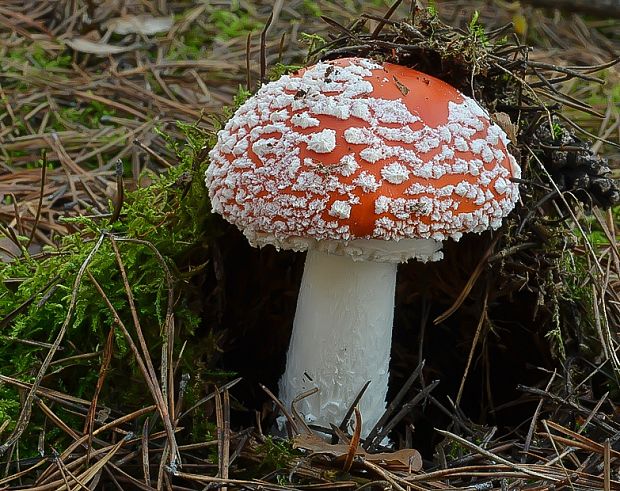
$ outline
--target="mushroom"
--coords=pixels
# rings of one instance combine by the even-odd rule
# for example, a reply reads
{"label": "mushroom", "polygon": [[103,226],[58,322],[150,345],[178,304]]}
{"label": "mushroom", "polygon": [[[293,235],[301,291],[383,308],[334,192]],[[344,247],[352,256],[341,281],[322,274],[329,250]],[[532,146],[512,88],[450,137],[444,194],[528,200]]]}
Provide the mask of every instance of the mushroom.
{"label": "mushroom", "polygon": [[510,178],[520,176],[519,166],[507,150],[508,137],[477,102],[438,79],[406,67],[357,58],[345,58],[317,64],[262,86],[255,95],[241,105],[217,136],[217,142],[211,151],[206,179],[213,210],[238,227],[252,244],[307,252],[285,372],[280,382],[279,398],[287,405],[312,388],[320,389],[296,402],[296,409],[310,423],[325,426],[339,424],[367,380],[371,383],[358,405],[364,421],[362,436],[367,436],[386,408],[397,264],[408,260],[435,261],[442,258],[442,242],[447,239],[458,240],[465,233],[497,229],[518,200],[518,187]]}

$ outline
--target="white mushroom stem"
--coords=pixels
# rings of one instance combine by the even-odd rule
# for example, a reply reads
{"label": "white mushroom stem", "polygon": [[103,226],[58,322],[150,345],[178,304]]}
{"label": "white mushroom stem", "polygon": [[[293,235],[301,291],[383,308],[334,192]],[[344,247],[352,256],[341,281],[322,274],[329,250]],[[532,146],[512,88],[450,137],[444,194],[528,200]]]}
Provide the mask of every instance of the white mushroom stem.
{"label": "white mushroom stem", "polygon": [[[316,388],[317,392],[296,402],[295,409],[308,422],[329,428],[330,424],[339,425],[364,384],[371,381],[358,406],[363,418],[362,437],[366,437],[385,412],[388,384],[397,264],[413,258],[422,261],[435,261],[441,259],[441,242],[433,239],[407,239],[396,241],[358,239],[347,243],[333,241],[317,242],[308,252],[299,294],[285,371],[280,382],[280,398],[288,408],[302,394]],[[331,254],[325,251],[341,253]]]}
{"label": "white mushroom stem", "polygon": [[[298,301],[285,372],[280,382],[280,397],[287,407],[301,394],[317,387],[318,392],[296,403],[295,408],[308,422],[329,428],[330,423],[339,425],[365,382],[371,381],[359,404],[363,422],[362,436],[366,437],[385,411],[388,384],[397,262],[355,261],[348,256],[333,255],[311,248],[307,255]],[[441,243],[419,239],[414,241],[401,241],[401,247],[407,242],[415,242],[418,247],[415,256],[422,259],[435,259]]]}

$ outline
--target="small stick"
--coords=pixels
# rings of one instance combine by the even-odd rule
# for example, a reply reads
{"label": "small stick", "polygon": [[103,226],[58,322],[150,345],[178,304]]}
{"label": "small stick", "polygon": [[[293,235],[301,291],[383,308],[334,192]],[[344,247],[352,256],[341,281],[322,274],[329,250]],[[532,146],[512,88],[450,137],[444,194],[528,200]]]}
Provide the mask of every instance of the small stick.
{"label": "small stick", "polygon": [[402,0],[396,0],[389,9],[383,18],[381,19],[371,35],[371,39],[374,39],[378,37],[381,31],[387,22],[398,7],[402,2]]}
{"label": "small stick", "polygon": [[[605,81],[596,77],[587,76],[586,73],[590,73],[588,69],[593,67],[584,66],[582,67],[570,67],[555,65],[543,62],[530,60],[528,58],[527,63],[527,67],[538,68],[545,70],[551,70],[557,72],[563,73],[572,77],[576,77],[587,81],[591,81],[600,84],[604,84]],[[620,58],[616,58],[593,71],[598,71],[603,68],[612,66],[618,62]]]}
{"label": "small stick", "polygon": [[175,325],[174,322],[174,304],[175,300],[174,287],[174,280],[171,272],[167,264],[159,250],[149,241],[139,239],[123,238],[116,238],[115,242],[130,242],[144,245],[151,250],[160,265],[166,279],[167,291],[167,306],[163,331],[162,354],[162,360],[160,369],[160,373],[163,395],[168,397],[169,406],[172,414],[174,414],[174,367],[172,361]]}
{"label": "small stick", "polygon": [[570,447],[566,449],[561,454],[558,446],[557,448],[555,437],[551,433],[548,425],[546,420],[543,420],[542,423],[549,437],[549,440],[557,456],[546,464],[548,465],[557,460],[565,476],[565,480],[569,485],[571,489],[575,489],[571,480],[571,476],[565,466],[563,461],[563,457],[573,451]]}
{"label": "small stick", "polygon": [[[139,409],[129,414],[125,415],[102,426],[96,429],[93,433],[94,436],[107,431],[118,428],[122,424],[131,421],[151,412],[157,409],[155,405],[152,405],[147,407]],[[61,455],[61,458],[66,458],[80,446],[84,444],[87,440],[89,436],[85,435],[72,443],[65,449]],[[37,485],[48,481],[53,474],[50,475],[49,468],[41,474],[37,480]],[[93,451],[92,455],[98,455],[113,446],[94,450]],[[75,462],[80,463],[86,459],[85,454],[74,461]]]}
{"label": "small stick", "polygon": [[39,198],[36,211],[35,218],[29,238],[29,239],[26,245],[26,250],[28,250],[34,238],[40,219],[44,194],[44,190],[46,178],[47,170],[47,156],[45,148],[42,152],[42,161],[40,189]]}
{"label": "small stick", "polygon": [[[167,266],[161,268],[165,273],[168,289],[168,305],[165,320],[165,328],[163,334],[161,370],[161,388],[156,382],[157,378],[147,344],[143,334],[133,296],[115,238],[110,235],[110,240],[114,250],[129,304],[135,329],[149,374],[153,379],[153,387],[157,390],[154,395],[161,398],[162,419],[167,418],[163,422],[171,441],[172,458],[175,459],[179,457],[176,447],[171,419],[174,415],[174,395],[173,378],[171,358],[173,350],[174,330],[174,322],[173,309],[174,295],[172,289],[171,275]],[[152,244],[146,243],[153,250],[160,264],[165,263],[161,255]]]}
{"label": "small stick", "polygon": [[405,417],[405,415],[423,399],[427,397],[435,388],[439,384],[440,380],[435,380],[413,397],[410,401],[403,405],[397,414],[381,428],[381,430],[374,439],[371,444],[366,443],[369,450],[370,451],[376,450],[379,446],[381,442],[396,425],[400,421]]}
{"label": "small stick", "polygon": [[260,81],[262,84],[265,80],[266,71],[267,67],[266,54],[266,35],[269,28],[273,20],[274,15],[272,11],[261,33],[260,38]]}
{"label": "small stick", "polygon": [[[363,395],[367,389],[371,381],[369,379],[364,385],[358,393],[349,408],[343,419],[338,427],[341,431],[346,431],[346,426],[349,420],[356,408]],[[337,444],[337,437],[335,434],[332,439],[332,444]]]}
{"label": "small stick", "polygon": [[312,432],[308,425],[307,425],[303,416],[299,414],[296,407],[299,402],[308,397],[320,391],[318,387],[313,388],[299,394],[295,397],[291,403],[291,411],[293,418],[301,424],[304,428],[306,433],[310,434]]}
{"label": "small stick", "polygon": [[133,144],[137,146],[141,149],[148,153],[150,156],[154,158],[166,167],[169,168],[174,167],[174,164],[170,163],[159,154],[151,149],[151,148],[145,145],[137,139],[133,139]]}
{"label": "small stick", "polygon": [[174,406],[174,421],[175,427],[178,423],[178,415],[182,409],[187,388],[190,379],[190,375],[187,373],[183,373],[179,385],[179,392],[176,403]]}
{"label": "small stick", "polygon": [[226,480],[229,476],[230,454],[230,396],[228,390],[224,389],[223,392],[223,438],[224,436],[223,445],[222,472],[222,477]]}
{"label": "small stick", "polygon": [[361,437],[362,419],[359,409],[355,406],[354,408],[356,425],[352,438],[350,442],[349,447],[343,467],[344,472],[349,472],[351,468],[355,455],[359,447]]}
{"label": "small stick", "polygon": [[167,433],[168,440],[173,448],[172,457],[172,461],[176,460],[178,452],[176,445],[176,440],[167,408],[159,386],[156,382],[157,378],[152,376],[152,365],[150,370],[146,365],[139,350],[126,327],[122,321],[117,311],[99,284],[89,271],[87,272],[89,278],[104,301],[114,318],[116,325],[120,327],[126,339],[147,384],[158,410]]}
{"label": "small stick", "polygon": [[345,35],[351,37],[349,38],[357,39],[357,37],[354,32],[353,32],[348,28],[344,26],[335,20],[327,16],[321,15],[321,19],[332,27],[333,27],[345,34]]}
{"label": "small stick", "polygon": [[116,168],[115,172],[117,188],[116,201],[115,199],[114,207],[109,223],[111,224],[115,222],[119,219],[121,211],[123,206],[124,200],[124,193],[123,170],[123,162],[119,158],[116,163]]}
{"label": "small stick", "polygon": [[[532,440],[536,425],[543,405],[544,399],[541,397],[534,412],[525,440],[523,450],[523,454],[521,458],[521,463],[525,464]],[[556,372],[554,371],[545,389],[547,391],[549,390],[554,380],[555,380]]]}
{"label": "small stick", "polygon": [[[218,472],[217,477],[224,479],[228,478],[225,475],[226,471],[224,467],[225,459],[224,442],[225,438],[224,431],[224,421],[221,393],[217,387],[214,388],[215,400],[215,409],[216,423],[217,437],[218,459]],[[220,489],[227,491],[227,487],[224,486]]]}
{"label": "small stick", "polygon": [[300,434],[299,428],[295,420],[291,415],[286,409],[284,405],[267,387],[262,384],[259,384],[262,390],[266,392],[267,394],[278,407],[286,418],[295,434],[298,435]]}
{"label": "small stick", "polygon": [[246,87],[248,91],[252,90],[251,67],[251,32],[248,33],[246,40]]}
{"label": "small stick", "polygon": [[37,405],[48,418],[60,429],[76,441],[80,439],[80,435],[78,434],[71,428],[45,404],[42,400],[37,398],[35,401]]}
{"label": "small stick", "polygon": [[168,469],[172,474],[174,476],[191,481],[210,484],[211,485],[219,485],[220,487],[224,485],[230,485],[239,488],[262,490],[295,491],[299,489],[291,487],[274,484],[260,480],[225,479],[217,477],[213,477],[204,475],[192,474],[182,472]]}
{"label": "small stick", "polygon": [[278,54],[278,63],[281,63],[283,58],[284,46],[285,41],[286,37],[286,32],[285,30],[282,34],[279,45]]}
{"label": "small stick", "polygon": [[487,284],[482,310],[473,340],[471,346],[468,357],[455,402],[455,406],[459,406],[464,389],[465,384],[471,365],[475,351],[484,323],[487,318],[488,286]]}
{"label": "small stick", "polygon": [[[19,212],[17,201],[17,197],[12,193],[7,193],[11,198],[12,203],[13,207],[13,211],[18,231],[20,236],[24,236],[25,232],[21,216]],[[21,249],[25,250],[23,245],[21,245],[21,242],[18,242]]]}
{"label": "small stick", "polygon": [[[215,396],[215,393],[211,393],[201,399],[188,409],[178,416],[178,420],[182,419],[182,418],[201,405],[210,400]],[[221,387],[227,390],[231,388],[243,379],[239,377]]]}
{"label": "small stick", "polygon": [[149,420],[150,419],[146,418],[143,425],[143,429],[141,438],[142,442],[142,464],[145,484],[148,486],[151,486],[151,480],[149,458]]}
{"label": "small stick", "polygon": [[88,434],[87,457],[87,466],[90,461],[90,455],[92,447],[93,430],[95,421],[98,399],[103,386],[112,357],[114,336],[114,328],[111,327],[108,334],[103,354],[103,359],[101,364],[93,398],[86,417],[83,433]]}
{"label": "small stick", "polygon": [[17,248],[21,251],[23,251],[23,246],[20,242],[17,236],[12,228],[3,226],[4,225],[0,224],[0,232],[7,237],[10,241],[14,243]]}
{"label": "small stick", "polygon": [[611,491],[611,468],[610,461],[611,463],[610,450],[610,441],[608,437],[605,441],[604,446],[604,491]]}
{"label": "small stick", "polygon": [[60,473],[65,486],[68,490],[71,489],[69,482],[66,475],[63,467],[62,462],[58,457],[58,453],[56,449],[52,448],[53,460],[54,464],[57,466],[58,470]]}
{"label": "small stick", "polygon": [[[377,465],[367,460],[363,460],[362,462],[365,467],[374,472],[382,477],[391,484],[392,487],[398,491],[406,491],[398,482],[394,475],[388,471]],[[407,485],[411,485],[408,482]]]}
{"label": "small stick", "polygon": [[452,315],[458,310],[469,294],[483,270],[488,261],[491,256],[496,244],[501,236],[501,234],[497,234],[479,261],[463,289],[455,301],[450,308],[433,320],[434,325],[440,324]]}
{"label": "small stick", "polygon": [[586,130],[558,111],[555,115],[564,121],[578,131],[596,140],[611,146],[618,148],[620,148],[620,144],[610,140],[605,139],[597,135]]}
{"label": "small stick", "polygon": [[366,439],[365,447],[366,449],[370,448],[379,432],[388,420],[391,415],[400,405],[400,403],[414,382],[420,375],[425,363],[423,359],[417,366],[409,377],[396,396],[389,404],[381,418],[373,428]]}

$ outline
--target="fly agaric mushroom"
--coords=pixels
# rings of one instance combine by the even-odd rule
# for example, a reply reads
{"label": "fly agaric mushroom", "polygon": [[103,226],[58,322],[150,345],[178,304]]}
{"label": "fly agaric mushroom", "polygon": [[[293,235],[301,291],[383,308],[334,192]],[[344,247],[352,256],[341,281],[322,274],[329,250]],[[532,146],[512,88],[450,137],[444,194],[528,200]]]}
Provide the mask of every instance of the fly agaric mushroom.
{"label": "fly agaric mushroom", "polygon": [[365,423],[361,435],[366,436],[384,412],[387,392],[397,264],[413,258],[429,262],[441,259],[441,242],[449,238],[457,240],[465,233],[496,229],[518,200],[518,189],[510,177],[519,177],[520,169],[507,150],[508,140],[504,132],[477,103],[444,82],[410,68],[358,58],[344,58],[315,65],[262,86],[256,94],[241,105],[217,136],[206,175],[213,210],[238,227],[255,247],[268,245],[307,253],[285,372],[280,382],[280,398],[287,404],[313,387],[320,390],[298,402],[296,408],[308,421],[320,425],[339,424],[365,382],[372,381],[358,405]]}

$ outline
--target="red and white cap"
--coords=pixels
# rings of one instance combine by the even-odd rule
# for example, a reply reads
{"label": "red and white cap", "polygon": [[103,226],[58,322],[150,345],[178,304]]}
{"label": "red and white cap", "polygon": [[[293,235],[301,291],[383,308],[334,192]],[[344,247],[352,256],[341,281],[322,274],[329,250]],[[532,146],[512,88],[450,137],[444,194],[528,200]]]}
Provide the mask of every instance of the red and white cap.
{"label": "red and white cap", "polygon": [[409,239],[457,240],[465,233],[496,229],[518,200],[518,187],[510,178],[520,176],[520,168],[507,150],[508,137],[480,105],[443,81],[406,67],[356,58],[348,58],[320,63],[265,85],[238,109],[217,136],[217,143],[211,151],[206,179],[213,210],[240,228],[254,246],[274,244],[277,248],[303,250],[313,247],[364,259],[398,262],[414,257],[433,260],[441,257],[441,253],[418,253],[406,246],[393,251],[382,244]]}

